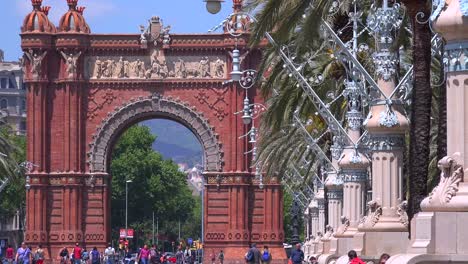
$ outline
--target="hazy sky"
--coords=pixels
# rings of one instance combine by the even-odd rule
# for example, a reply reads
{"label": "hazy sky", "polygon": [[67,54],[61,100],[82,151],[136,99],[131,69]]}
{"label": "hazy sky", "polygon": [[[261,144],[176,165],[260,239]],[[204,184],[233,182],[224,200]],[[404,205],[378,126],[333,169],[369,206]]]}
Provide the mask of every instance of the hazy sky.
{"label": "hazy sky", "polygon": [[[232,11],[232,1],[228,0],[223,4],[222,11],[216,15],[212,15],[207,12],[203,0],[80,0],[78,5],[87,7],[84,13],[87,21],[93,33],[139,33],[139,25],[143,24],[146,25],[146,21],[152,16],[156,15],[161,17],[165,25],[172,25],[172,33],[206,33],[209,29],[218,24]],[[32,10],[31,0],[0,0],[0,49],[5,50],[5,61],[17,60],[21,55],[19,32],[24,17]],[[66,12],[68,8],[65,0],[44,0],[43,5],[53,6],[48,16],[52,22],[57,25],[62,15]]]}

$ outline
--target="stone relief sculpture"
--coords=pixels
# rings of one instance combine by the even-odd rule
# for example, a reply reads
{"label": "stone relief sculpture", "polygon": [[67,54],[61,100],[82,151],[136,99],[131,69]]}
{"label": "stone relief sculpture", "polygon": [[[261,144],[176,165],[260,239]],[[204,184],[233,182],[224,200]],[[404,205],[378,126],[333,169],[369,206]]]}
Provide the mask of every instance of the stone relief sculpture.
{"label": "stone relief sculpture", "polygon": [[225,74],[224,73],[224,67],[225,63],[219,58],[218,57],[215,63],[215,76],[219,78],[223,78]]}
{"label": "stone relief sculpture", "polygon": [[314,241],[315,243],[319,243],[323,236],[322,232],[317,232],[317,236],[316,236]]}
{"label": "stone relief sculpture", "polygon": [[453,197],[457,194],[460,182],[462,181],[464,174],[463,170],[463,166],[459,164],[460,157],[460,153],[456,153],[451,156],[447,156],[441,159],[438,163],[438,167],[441,171],[440,179],[438,184],[432,191],[428,197],[424,199],[420,206],[423,208],[432,207],[430,206],[440,207],[449,204]]}
{"label": "stone relief sculpture", "polygon": [[199,63],[199,76],[203,78],[207,77],[211,77],[209,62],[209,58],[205,56],[205,57],[202,58]]}
{"label": "stone relief sculpture", "polygon": [[345,216],[340,216],[341,224],[338,228],[335,234],[340,235],[344,234],[347,230],[350,224],[350,223],[349,219]]}
{"label": "stone relief sculpture", "polygon": [[61,51],[60,52],[66,63],[66,71],[68,74],[68,78],[72,78],[74,77],[76,73],[77,63],[78,60],[81,55],[81,51],[76,54],[75,55],[71,53],[67,55],[65,52]]}
{"label": "stone relief sculpture", "polygon": [[324,240],[329,240],[333,235],[333,231],[334,231],[332,226],[328,225],[327,225],[325,229],[325,231],[326,231],[324,236],[323,237]]}
{"label": "stone relief sculpture", "polygon": [[382,214],[382,207],[377,203],[379,202],[373,200],[368,202],[368,211],[367,215],[362,218],[359,227],[362,227],[367,228],[375,226],[375,225],[379,220],[379,219]]}
{"label": "stone relief sculpture", "polygon": [[[115,79],[128,78],[151,79],[156,79],[177,78],[181,79],[192,78],[217,78],[222,79],[226,78],[226,62],[218,57],[202,56],[204,57],[194,56],[186,56],[182,57],[168,56],[164,56],[159,49],[155,49],[150,56],[146,57],[140,56],[126,57],[103,57],[99,56],[87,58],[87,67],[86,71],[90,79]],[[67,64],[74,62],[72,57],[66,56],[67,67],[73,72],[73,64]]]}
{"label": "stone relief sculpture", "polygon": [[187,78],[187,69],[185,63],[185,61],[183,59],[179,58],[179,63],[178,67],[174,61],[174,66],[176,69],[176,77],[181,78]]}
{"label": "stone relief sculpture", "polygon": [[33,78],[37,78],[41,75],[42,71],[42,62],[44,58],[47,54],[47,51],[42,52],[42,54],[35,53],[31,48],[29,51],[24,53],[27,58],[30,62],[31,66],[31,70],[33,77]]}
{"label": "stone relief sculpture", "polygon": [[399,219],[402,224],[406,227],[410,226],[409,225],[409,218],[407,214],[407,201],[403,201],[402,203],[398,205],[397,210],[397,214],[399,215]]}

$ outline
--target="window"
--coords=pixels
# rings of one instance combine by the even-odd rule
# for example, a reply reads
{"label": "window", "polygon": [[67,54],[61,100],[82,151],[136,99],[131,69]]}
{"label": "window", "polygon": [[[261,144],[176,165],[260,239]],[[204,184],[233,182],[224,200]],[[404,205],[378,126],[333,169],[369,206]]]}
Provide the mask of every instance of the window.
{"label": "window", "polygon": [[33,19],[33,23],[34,27],[33,30],[38,30],[39,28],[39,24],[37,15],[34,15]]}
{"label": "window", "polygon": [[7,85],[7,79],[5,78],[1,78],[0,81],[0,88],[5,89]]}
{"label": "window", "polygon": [[7,79],[9,80],[9,88],[11,89],[15,89],[16,88],[14,83],[11,78]]}
{"label": "window", "polygon": [[26,122],[25,121],[21,121],[19,130],[22,132],[26,131]]}
{"label": "window", "polygon": [[21,110],[24,111],[26,110],[26,100],[23,99],[21,103]]}
{"label": "window", "polygon": [[0,100],[0,109],[6,109],[8,106],[8,100],[5,98],[1,99]]}

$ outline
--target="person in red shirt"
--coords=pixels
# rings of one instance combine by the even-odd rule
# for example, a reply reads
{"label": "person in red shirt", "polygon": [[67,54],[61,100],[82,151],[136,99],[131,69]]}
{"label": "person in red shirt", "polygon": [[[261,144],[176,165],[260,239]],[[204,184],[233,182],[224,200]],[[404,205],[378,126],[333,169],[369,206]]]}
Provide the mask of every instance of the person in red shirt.
{"label": "person in red shirt", "polygon": [[73,255],[74,263],[77,264],[81,264],[81,254],[82,250],[79,246],[79,242],[78,244],[77,242],[73,250]]}
{"label": "person in red shirt", "polygon": [[6,257],[8,264],[12,264],[13,263],[14,255],[14,250],[11,245],[8,245],[8,246],[6,250]]}
{"label": "person in red shirt", "polygon": [[349,263],[352,264],[364,264],[366,263],[362,261],[357,255],[356,251],[352,250],[348,252]]}

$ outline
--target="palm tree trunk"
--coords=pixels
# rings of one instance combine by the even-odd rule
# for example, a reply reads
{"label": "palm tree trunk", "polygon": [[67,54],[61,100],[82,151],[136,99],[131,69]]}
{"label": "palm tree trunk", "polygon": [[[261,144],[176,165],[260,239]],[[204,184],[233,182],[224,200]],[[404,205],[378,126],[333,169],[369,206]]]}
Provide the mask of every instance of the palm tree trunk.
{"label": "palm tree trunk", "polygon": [[[414,72],[412,102],[411,117],[410,135],[408,179],[409,190],[408,197],[408,215],[410,219],[420,211],[420,203],[427,194],[427,185],[429,160],[430,149],[429,145],[430,141],[430,120],[432,95],[430,79],[431,53],[431,32],[428,23],[419,23],[418,16],[422,20],[429,18],[429,11],[427,1],[406,0],[405,3],[412,23],[413,35],[413,58]],[[424,13],[424,17],[419,16],[420,12]]]}
{"label": "palm tree trunk", "polygon": [[[440,85],[439,89],[438,105],[439,111],[438,126],[437,149],[437,159],[439,160],[447,155],[447,107],[446,103],[447,98],[446,97],[447,93],[446,88],[446,84],[444,71],[443,56],[441,55],[439,59],[440,68],[440,81],[445,80]],[[442,50],[441,54],[443,54],[444,45],[442,45]]]}

